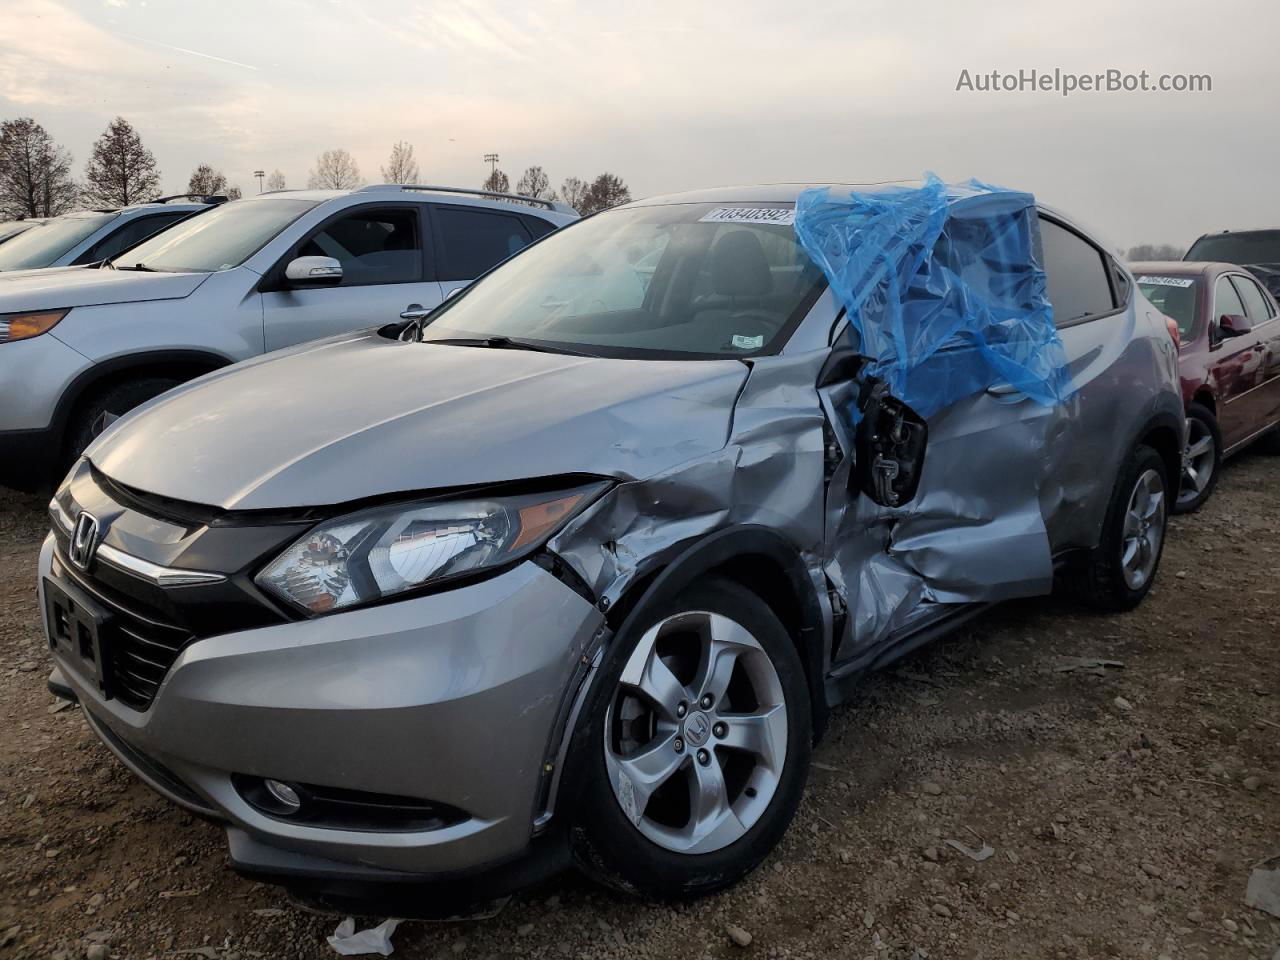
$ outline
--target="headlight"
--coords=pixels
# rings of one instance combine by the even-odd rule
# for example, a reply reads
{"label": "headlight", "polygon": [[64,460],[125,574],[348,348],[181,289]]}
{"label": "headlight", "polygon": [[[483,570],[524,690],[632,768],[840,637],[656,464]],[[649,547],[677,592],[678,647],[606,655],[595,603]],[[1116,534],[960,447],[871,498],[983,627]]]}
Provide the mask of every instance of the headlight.
{"label": "headlight", "polygon": [[0,314],[0,343],[28,339],[44,333],[51,329],[66,315],[71,311],[69,309],[20,313]]}
{"label": "headlight", "polygon": [[548,493],[419,504],[398,504],[375,508],[319,524],[259,573],[255,582],[268,591],[313,614],[323,614],[418,588],[428,583],[480,571],[513,561],[535,550],[608,486],[602,482]]}

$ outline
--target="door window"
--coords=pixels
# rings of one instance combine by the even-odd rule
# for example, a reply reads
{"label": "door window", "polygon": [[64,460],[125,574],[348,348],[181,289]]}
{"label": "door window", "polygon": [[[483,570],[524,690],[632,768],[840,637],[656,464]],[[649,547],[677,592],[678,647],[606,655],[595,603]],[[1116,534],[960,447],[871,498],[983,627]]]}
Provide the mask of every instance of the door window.
{"label": "door window", "polygon": [[417,282],[422,279],[423,252],[418,212],[413,208],[376,208],[356,211],[331,222],[305,242],[298,252],[297,256],[327,256],[338,260],[343,268],[342,287]]}
{"label": "door window", "polygon": [[1106,258],[1097,248],[1077,234],[1049,220],[1041,218],[1040,225],[1042,262],[1047,276],[1047,294],[1053,309],[1055,324],[1060,327],[1111,312],[1115,307]]}
{"label": "door window", "polygon": [[1232,276],[1232,280],[1244,304],[1251,325],[1258,326],[1270,320],[1273,316],[1269,302],[1253,280],[1242,276]]}
{"label": "door window", "polygon": [[434,212],[438,225],[441,247],[438,258],[439,279],[443,281],[472,280],[529,244],[532,238],[519,217],[485,210],[450,207],[437,207]]}
{"label": "door window", "polygon": [[1213,321],[1215,326],[1219,323],[1222,316],[1227,315],[1247,316],[1243,302],[1228,277],[1223,276],[1218,279],[1215,289],[1215,293]]}

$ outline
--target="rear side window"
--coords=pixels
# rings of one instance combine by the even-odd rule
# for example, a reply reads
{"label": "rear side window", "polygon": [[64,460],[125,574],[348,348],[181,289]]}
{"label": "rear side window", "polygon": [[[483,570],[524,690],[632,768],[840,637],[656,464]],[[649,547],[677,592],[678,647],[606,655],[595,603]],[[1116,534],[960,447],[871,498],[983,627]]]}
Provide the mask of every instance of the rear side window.
{"label": "rear side window", "polygon": [[91,263],[112,258],[189,215],[188,211],[180,211],[161,215],[138,217],[124,224],[117,230],[101,240],[77,259],[78,264]]}
{"label": "rear side window", "polygon": [[1047,276],[1047,293],[1052,306],[1056,325],[1063,326],[1110,312],[1115,308],[1107,259],[1101,251],[1076,233],[1042,217],[1040,221],[1042,260]]}
{"label": "rear side window", "polygon": [[1232,280],[1244,304],[1249,319],[1252,325],[1259,325],[1268,321],[1272,316],[1270,307],[1265,297],[1257,285],[1253,280],[1240,276],[1233,276]]}
{"label": "rear side window", "polygon": [[523,219],[524,224],[531,234],[533,239],[538,239],[552,232],[556,229],[556,225],[536,216],[525,216]]}
{"label": "rear side window", "polygon": [[533,238],[519,216],[494,212],[453,207],[437,207],[433,214],[438,225],[439,238],[438,265],[439,279],[445,281],[474,279],[529,244]]}
{"label": "rear side window", "polygon": [[331,222],[302,245],[298,256],[325,256],[337,259],[343,267],[342,287],[380,284],[417,282],[422,279],[423,257],[418,213],[415,208],[378,208],[360,210]]}

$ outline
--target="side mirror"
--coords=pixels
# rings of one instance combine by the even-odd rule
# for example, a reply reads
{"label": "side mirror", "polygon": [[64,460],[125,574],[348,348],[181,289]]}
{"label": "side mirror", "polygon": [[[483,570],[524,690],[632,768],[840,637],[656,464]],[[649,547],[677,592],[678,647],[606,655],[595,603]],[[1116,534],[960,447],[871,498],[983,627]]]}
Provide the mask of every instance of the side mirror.
{"label": "side mirror", "polygon": [[341,283],[343,276],[343,268],[337,259],[324,256],[304,256],[293,259],[286,267],[285,278],[290,287],[314,287],[335,286]]}
{"label": "side mirror", "polygon": [[1219,325],[1222,335],[1227,338],[1245,335],[1250,333],[1252,329],[1244,316],[1231,314],[1223,314],[1220,319]]}

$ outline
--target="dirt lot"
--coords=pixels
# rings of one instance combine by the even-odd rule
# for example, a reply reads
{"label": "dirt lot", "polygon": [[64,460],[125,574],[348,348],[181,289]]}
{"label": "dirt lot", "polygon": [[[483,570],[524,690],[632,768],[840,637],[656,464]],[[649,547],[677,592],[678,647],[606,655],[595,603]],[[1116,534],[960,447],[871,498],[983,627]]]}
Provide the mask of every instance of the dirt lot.
{"label": "dirt lot", "polygon": [[[515,900],[494,920],[461,924],[405,923],[394,937],[396,957],[909,958],[1280,957],[1280,921],[1242,905],[1250,866],[1280,849],[1280,459],[1248,455],[1228,467],[1216,496],[1200,515],[1176,520],[1155,592],[1137,613],[1112,618],[1086,614],[1062,601],[1011,604],[868,682],[856,701],[839,711],[819,751],[802,811],[782,847],[753,877],[728,894],[680,907],[651,906],[604,893],[570,876]],[[240,879],[228,871],[221,832],[178,811],[137,783],[88,732],[78,708],[53,711],[33,594],[34,561],[45,526],[42,501],[0,493],[0,959],[202,956],[215,960],[335,956],[325,942],[337,920],[294,911],[277,891]],[[1081,657],[1122,661],[1123,667],[1067,669]],[[975,863],[947,840],[973,850],[990,844],[995,856]],[[745,949],[729,939],[729,924],[752,935]]]}

